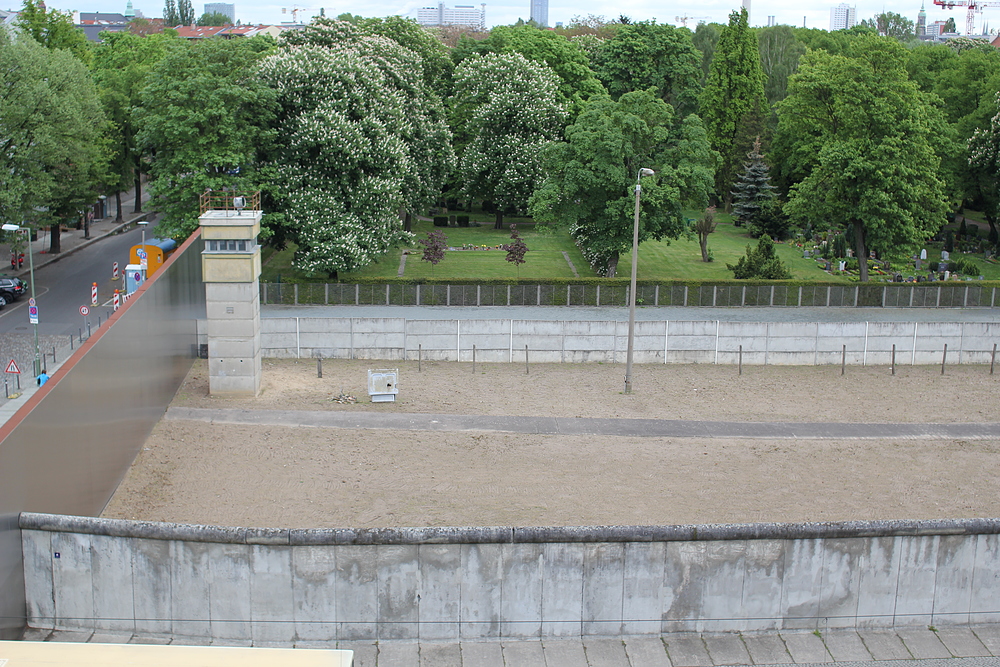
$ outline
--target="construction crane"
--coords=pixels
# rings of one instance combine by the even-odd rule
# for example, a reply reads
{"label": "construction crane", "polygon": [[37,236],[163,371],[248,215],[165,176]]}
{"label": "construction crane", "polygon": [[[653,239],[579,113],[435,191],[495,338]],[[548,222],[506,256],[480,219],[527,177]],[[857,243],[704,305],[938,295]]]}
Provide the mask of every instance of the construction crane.
{"label": "construction crane", "polygon": [[696,21],[699,23],[703,23],[711,18],[709,17],[701,17],[679,16],[675,16],[675,20],[681,23],[682,26],[686,28],[688,21]]}
{"label": "construction crane", "polygon": [[[292,23],[298,23],[298,13],[301,12],[315,11],[317,8],[311,8],[301,7],[297,5],[293,5],[291,9],[285,8],[280,9],[282,14],[292,13]],[[319,8],[320,15],[323,16],[325,13],[323,8]]]}
{"label": "construction crane", "polygon": [[945,9],[951,9],[957,6],[964,6],[968,7],[967,11],[966,30],[966,35],[969,36],[973,34],[975,29],[975,13],[981,14],[984,7],[1000,7],[1000,1],[992,0],[980,1],[982,0],[933,0],[934,4],[938,5]]}

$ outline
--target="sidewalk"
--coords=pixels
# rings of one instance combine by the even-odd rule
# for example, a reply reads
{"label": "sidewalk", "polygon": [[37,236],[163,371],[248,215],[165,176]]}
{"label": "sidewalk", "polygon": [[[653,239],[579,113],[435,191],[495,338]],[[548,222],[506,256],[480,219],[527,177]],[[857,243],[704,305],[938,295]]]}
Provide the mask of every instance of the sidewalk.
{"label": "sidewalk", "polygon": [[[746,633],[676,633],[643,636],[546,638],[531,640],[501,639],[457,642],[396,640],[375,642],[354,641],[302,642],[298,648],[333,648],[354,650],[354,667],[721,667],[725,666],[838,663],[871,667],[891,659],[897,667],[1000,667],[1000,627],[993,625],[935,627],[922,626],[876,629],[787,630]],[[190,640],[169,635],[140,635],[105,632],[91,633],[27,629],[23,640],[72,642],[190,644]]]}

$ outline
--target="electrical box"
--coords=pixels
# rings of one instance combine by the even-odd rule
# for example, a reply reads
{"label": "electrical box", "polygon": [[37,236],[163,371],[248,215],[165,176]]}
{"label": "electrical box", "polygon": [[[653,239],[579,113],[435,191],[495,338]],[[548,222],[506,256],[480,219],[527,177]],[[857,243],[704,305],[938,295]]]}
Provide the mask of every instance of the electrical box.
{"label": "electrical box", "polygon": [[398,393],[398,369],[369,369],[368,374],[368,392],[372,402],[394,402],[395,398]]}
{"label": "electrical box", "polygon": [[123,277],[124,279],[124,294],[132,294],[138,287],[142,285],[146,278],[146,269],[138,264],[127,264]]}

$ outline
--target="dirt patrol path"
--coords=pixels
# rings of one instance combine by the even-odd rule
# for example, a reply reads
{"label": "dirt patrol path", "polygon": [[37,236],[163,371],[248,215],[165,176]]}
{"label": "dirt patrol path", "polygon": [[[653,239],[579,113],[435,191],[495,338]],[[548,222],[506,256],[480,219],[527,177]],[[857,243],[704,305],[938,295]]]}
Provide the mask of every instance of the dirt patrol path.
{"label": "dirt patrol path", "polygon": [[[443,432],[228,425],[164,419],[155,428],[105,512],[105,517],[222,525],[290,528],[411,526],[668,524],[871,519],[926,519],[1000,516],[1000,441],[920,439],[772,440],[548,435],[466,431]],[[638,418],[737,421],[948,423],[1000,421],[1000,377],[982,366],[949,367],[943,377],[938,366],[899,367],[894,377],[886,367],[848,367],[844,377],[838,367],[744,367],[705,365],[643,365],[635,367],[633,395],[623,395],[623,364],[532,364],[478,364],[446,362],[404,363],[326,360],[319,380],[315,360],[268,360],[264,362],[262,395],[255,399],[221,399],[208,396],[207,362],[197,361],[172,404],[177,407],[402,412],[477,415]],[[365,391],[368,368],[399,367],[400,394],[396,403],[371,404]],[[341,393],[355,396],[357,405],[333,402]]]}

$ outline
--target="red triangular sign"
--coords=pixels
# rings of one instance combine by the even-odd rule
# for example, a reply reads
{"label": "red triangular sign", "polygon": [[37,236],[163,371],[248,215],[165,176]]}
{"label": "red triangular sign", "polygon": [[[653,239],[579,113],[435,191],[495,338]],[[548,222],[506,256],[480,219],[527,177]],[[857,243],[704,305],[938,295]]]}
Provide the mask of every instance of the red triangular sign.
{"label": "red triangular sign", "polygon": [[16,364],[15,360],[11,359],[5,371],[7,373],[21,374],[21,372]]}

